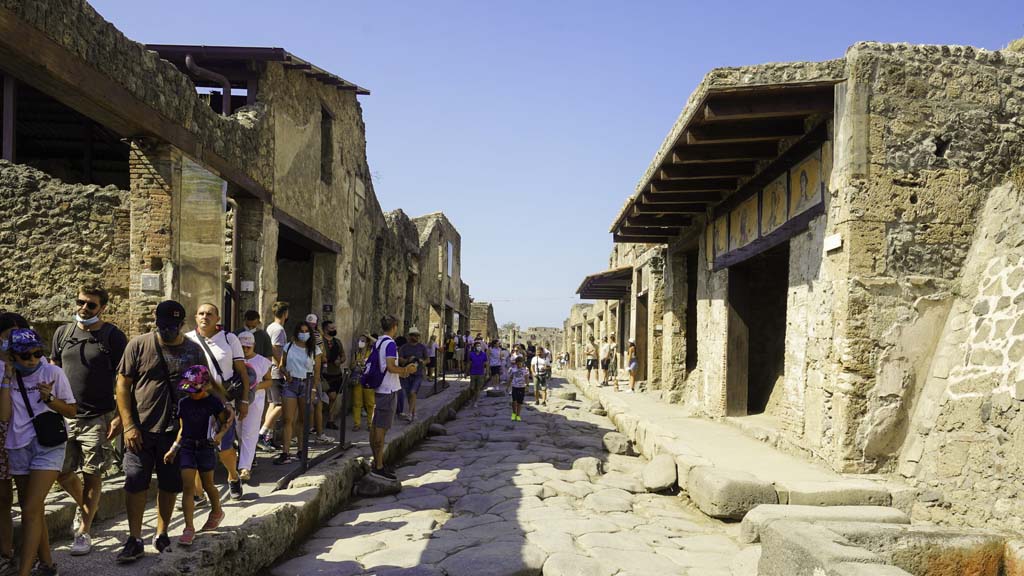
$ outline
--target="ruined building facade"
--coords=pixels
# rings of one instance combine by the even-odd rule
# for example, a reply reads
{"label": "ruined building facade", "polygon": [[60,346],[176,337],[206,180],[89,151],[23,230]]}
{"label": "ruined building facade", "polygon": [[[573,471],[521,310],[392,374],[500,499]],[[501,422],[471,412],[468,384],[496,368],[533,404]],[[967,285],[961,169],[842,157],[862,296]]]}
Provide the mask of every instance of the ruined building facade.
{"label": "ruined building facade", "polygon": [[607,269],[584,279],[579,294],[597,303],[574,305],[566,324],[566,345],[578,367],[587,337],[617,333],[621,350],[629,337],[638,342],[641,380],[686,414],[726,419],[779,446],[819,460],[840,471],[895,473],[922,491],[913,513],[920,519],[981,526],[998,520],[1017,530],[1024,528],[1024,412],[1024,308],[1024,258],[1021,197],[1024,192],[1024,58],[1021,54],[953,46],[920,46],[860,43],[836,61],[766,65],[712,70],[700,84],[611,228],[616,243]]}
{"label": "ruined building facade", "polygon": [[174,297],[192,311],[202,302],[220,303],[225,324],[238,327],[242,311],[256,308],[269,323],[272,302],[291,301],[293,322],[311,312],[336,321],[346,344],[358,332],[379,330],[378,319],[384,312],[396,315],[405,329],[415,324],[438,331],[468,323],[469,289],[461,279],[458,231],[440,214],[412,220],[400,211],[384,214],[376,198],[366,158],[365,128],[358,97],[369,92],[280,48],[142,45],[127,38],[85,2],[6,0],[0,3],[0,72],[3,78],[0,202],[6,216],[0,224],[0,257],[6,263],[0,277],[0,307],[20,311],[44,328],[68,321],[78,285],[101,284],[112,293],[109,317],[132,335],[149,330],[157,302]]}

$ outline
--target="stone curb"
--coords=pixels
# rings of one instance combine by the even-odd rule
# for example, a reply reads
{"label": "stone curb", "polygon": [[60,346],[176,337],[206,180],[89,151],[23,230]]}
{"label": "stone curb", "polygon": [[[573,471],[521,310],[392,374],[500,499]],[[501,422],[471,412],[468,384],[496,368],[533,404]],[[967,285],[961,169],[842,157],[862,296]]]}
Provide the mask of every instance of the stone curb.
{"label": "stone curb", "polygon": [[[288,487],[249,504],[246,511],[249,515],[240,525],[222,525],[221,532],[206,534],[190,548],[172,547],[159,556],[159,562],[146,572],[153,576],[243,576],[257,574],[304,540],[320,526],[342,509],[352,495],[354,485],[368,470],[369,464],[359,451],[351,449],[344,454],[321,464],[291,482]],[[392,462],[404,455],[426,436],[430,425],[447,421],[449,410],[456,410],[469,400],[472,393],[468,383],[455,382],[446,390],[441,392],[442,402],[428,418],[421,405],[422,418],[391,438],[385,449],[385,461]],[[73,521],[74,507],[72,503],[70,515]]]}
{"label": "stone curb", "polygon": [[[632,443],[635,450],[649,459],[664,453],[672,456],[676,461],[678,487],[690,497],[702,512],[712,517],[739,519],[758,504],[812,504],[827,506],[836,505],[876,505],[887,506],[894,503],[890,486],[865,480],[849,480],[807,483],[782,482],[774,483],[758,479],[743,471],[718,468],[670,432],[630,412],[628,404],[620,397],[588,382],[576,372],[569,371],[562,374],[588,398],[601,404],[612,422]],[[721,499],[727,496],[736,502],[737,506],[725,506]],[[694,478],[692,472],[700,469],[699,478]]]}

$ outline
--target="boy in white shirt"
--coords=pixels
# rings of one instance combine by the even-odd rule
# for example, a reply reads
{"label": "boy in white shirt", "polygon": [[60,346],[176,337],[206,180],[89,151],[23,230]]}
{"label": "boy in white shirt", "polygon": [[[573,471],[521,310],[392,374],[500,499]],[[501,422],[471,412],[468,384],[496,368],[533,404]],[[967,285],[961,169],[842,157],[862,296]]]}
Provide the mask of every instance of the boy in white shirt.
{"label": "boy in white shirt", "polygon": [[524,402],[529,372],[524,366],[524,357],[517,357],[515,366],[509,370],[509,379],[511,387],[513,414],[512,412],[511,421],[523,421],[520,415],[521,407]]}

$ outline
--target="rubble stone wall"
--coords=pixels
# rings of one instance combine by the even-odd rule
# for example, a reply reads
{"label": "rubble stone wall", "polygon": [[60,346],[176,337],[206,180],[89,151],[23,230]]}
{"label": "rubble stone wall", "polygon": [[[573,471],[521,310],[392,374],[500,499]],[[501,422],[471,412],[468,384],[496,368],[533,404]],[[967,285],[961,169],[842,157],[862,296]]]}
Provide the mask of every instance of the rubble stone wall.
{"label": "rubble stone wall", "polygon": [[73,302],[81,285],[96,285],[104,288],[111,294],[105,318],[123,328],[128,325],[129,313],[128,266],[129,258],[129,192],[112,187],[65,183],[33,168],[0,160],[0,213],[5,215],[0,221],[0,261],[4,262],[4,273],[0,275],[0,308],[21,313],[47,336],[59,325],[70,321],[75,312]]}

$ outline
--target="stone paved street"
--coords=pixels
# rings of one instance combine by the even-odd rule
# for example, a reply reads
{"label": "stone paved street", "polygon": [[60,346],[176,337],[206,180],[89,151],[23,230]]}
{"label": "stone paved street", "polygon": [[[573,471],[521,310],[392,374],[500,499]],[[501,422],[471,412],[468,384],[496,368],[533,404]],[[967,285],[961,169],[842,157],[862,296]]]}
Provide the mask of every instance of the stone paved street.
{"label": "stone paved street", "polygon": [[[447,427],[447,435],[429,438],[403,460],[397,471],[404,490],[396,496],[358,499],[310,538],[293,557],[270,570],[275,576],[312,575],[409,574],[469,576],[521,574],[619,576],[635,574],[730,575],[740,548],[733,536],[736,527],[706,518],[684,499],[672,494],[648,494],[640,476],[646,461],[638,457],[608,454],[601,437],[614,429],[609,419],[589,413],[589,402],[550,399],[548,407],[528,407],[521,422],[511,422],[507,397],[486,397],[475,408],[467,405]],[[563,383],[552,395],[576,390]]]}

